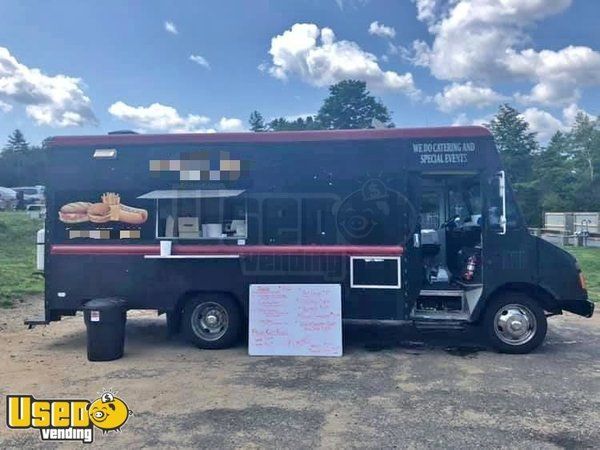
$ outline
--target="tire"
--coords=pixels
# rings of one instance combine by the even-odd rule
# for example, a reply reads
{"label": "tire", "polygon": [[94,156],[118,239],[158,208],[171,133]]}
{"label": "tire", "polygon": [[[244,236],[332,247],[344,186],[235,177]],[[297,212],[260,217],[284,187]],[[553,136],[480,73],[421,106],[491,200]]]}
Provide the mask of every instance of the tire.
{"label": "tire", "polygon": [[547,320],[543,309],[535,300],[520,292],[507,292],[492,300],[486,309],[482,325],[486,335],[492,346],[501,353],[520,354],[528,353],[537,348],[544,340],[547,330]]}
{"label": "tire", "polygon": [[182,330],[186,339],[199,348],[208,349],[221,349],[230,347],[237,343],[241,328],[241,315],[239,306],[233,298],[225,294],[213,293],[209,293],[189,299],[184,307],[182,321]]}

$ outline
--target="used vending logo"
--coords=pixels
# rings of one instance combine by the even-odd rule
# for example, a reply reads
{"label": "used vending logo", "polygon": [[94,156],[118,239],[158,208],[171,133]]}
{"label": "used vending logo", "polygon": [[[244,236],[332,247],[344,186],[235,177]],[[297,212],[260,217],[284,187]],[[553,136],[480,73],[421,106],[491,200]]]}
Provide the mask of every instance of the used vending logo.
{"label": "used vending logo", "polygon": [[36,399],[30,395],[7,395],[7,424],[10,429],[24,429],[31,428],[40,430],[40,436],[43,441],[81,441],[85,443],[93,442],[94,426],[104,433],[111,431],[119,431],[132,413],[125,402],[110,391],[103,391],[95,401],[84,400],[44,399]]}

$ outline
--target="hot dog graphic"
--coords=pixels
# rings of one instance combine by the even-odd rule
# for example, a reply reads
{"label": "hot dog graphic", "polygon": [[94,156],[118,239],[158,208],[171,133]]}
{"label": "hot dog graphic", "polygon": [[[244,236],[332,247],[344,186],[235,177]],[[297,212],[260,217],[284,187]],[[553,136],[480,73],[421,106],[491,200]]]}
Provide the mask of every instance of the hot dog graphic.
{"label": "hot dog graphic", "polygon": [[70,224],[88,222],[99,224],[110,222],[120,222],[132,225],[139,225],[145,223],[148,218],[148,212],[144,209],[132,207],[121,203],[119,194],[110,192],[107,192],[101,195],[101,202],[97,203],[81,202],[75,202],[64,205],[59,212],[59,219],[64,223]]}

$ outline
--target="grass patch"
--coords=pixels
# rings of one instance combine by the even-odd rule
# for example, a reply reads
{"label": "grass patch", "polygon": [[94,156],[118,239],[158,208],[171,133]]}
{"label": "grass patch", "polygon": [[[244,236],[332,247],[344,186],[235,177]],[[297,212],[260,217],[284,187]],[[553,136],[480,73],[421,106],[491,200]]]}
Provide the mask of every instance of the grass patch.
{"label": "grass patch", "polygon": [[579,263],[587,281],[587,288],[590,299],[596,302],[600,302],[600,248],[565,248],[576,257]]}
{"label": "grass patch", "polygon": [[44,289],[44,280],[41,274],[36,273],[36,232],[44,226],[42,220],[32,220],[23,212],[0,212],[0,308],[7,308],[11,307],[25,296],[42,293]]}

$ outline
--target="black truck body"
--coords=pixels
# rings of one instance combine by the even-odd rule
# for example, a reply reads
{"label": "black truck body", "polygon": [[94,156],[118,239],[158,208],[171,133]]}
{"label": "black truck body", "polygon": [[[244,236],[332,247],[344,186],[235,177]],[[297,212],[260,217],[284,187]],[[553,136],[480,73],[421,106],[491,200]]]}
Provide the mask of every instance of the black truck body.
{"label": "black truck body", "polygon": [[[432,328],[452,328],[485,320],[488,305],[536,304],[547,315],[569,311],[589,317],[593,312],[575,259],[566,252],[529,233],[517,207],[491,134],[483,127],[452,127],[444,128],[261,133],[85,136],[51,138],[48,143],[49,171],[45,233],[45,321],[54,321],[80,310],[87,301],[108,296],[126,300],[128,309],[153,309],[167,313],[176,327],[190,301],[212,295],[236,303],[242,322],[247,319],[249,285],[256,283],[336,283],[342,286],[342,313],[344,319],[401,320]],[[531,326],[536,317],[518,309],[494,315],[497,322],[509,313],[514,327]],[[504,350],[533,348],[533,344],[511,344],[508,338]],[[160,242],[172,242],[172,251],[161,255]],[[512,303],[498,300],[512,295]],[[526,296],[524,304],[513,299]]]}

